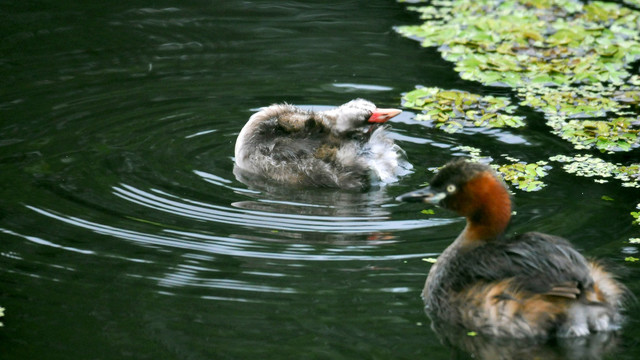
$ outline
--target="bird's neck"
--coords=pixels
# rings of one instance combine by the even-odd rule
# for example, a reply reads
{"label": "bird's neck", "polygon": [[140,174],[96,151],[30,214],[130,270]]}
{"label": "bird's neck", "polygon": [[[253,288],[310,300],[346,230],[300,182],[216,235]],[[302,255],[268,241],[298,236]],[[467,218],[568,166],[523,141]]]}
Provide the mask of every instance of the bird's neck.
{"label": "bird's neck", "polygon": [[470,181],[467,185],[467,190],[472,196],[472,205],[468,210],[465,215],[467,219],[467,224],[460,237],[464,242],[483,242],[495,239],[504,232],[510,220],[511,214],[511,203],[509,195],[504,185],[490,173],[485,173]]}

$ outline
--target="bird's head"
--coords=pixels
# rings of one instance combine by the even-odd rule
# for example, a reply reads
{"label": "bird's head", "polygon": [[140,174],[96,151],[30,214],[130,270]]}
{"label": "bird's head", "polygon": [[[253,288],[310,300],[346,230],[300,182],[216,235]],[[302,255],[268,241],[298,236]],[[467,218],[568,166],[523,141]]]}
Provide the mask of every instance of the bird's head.
{"label": "bird's head", "polygon": [[337,108],[323,112],[327,126],[330,127],[335,134],[343,134],[374,124],[380,124],[385,122],[403,112],[398,109],[388,109],[378,108],[372,102],[362,99],[356,99],[344,104]]}

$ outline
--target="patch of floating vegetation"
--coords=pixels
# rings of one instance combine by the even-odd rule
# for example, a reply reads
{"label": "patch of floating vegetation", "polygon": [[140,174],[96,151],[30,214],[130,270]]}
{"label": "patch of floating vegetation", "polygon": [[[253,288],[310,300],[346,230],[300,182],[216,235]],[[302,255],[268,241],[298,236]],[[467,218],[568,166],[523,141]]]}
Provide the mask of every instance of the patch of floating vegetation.
{"label": "patch of floating vegetation", "polygon": [[586,149],[594,146],[599,149],[605,151],[627,151],[639,145],[637,134],[638,130],[632,127],[632,124],[638,124],[637,119],[628,117],[620,117],[607,120],[567,120],[561,117],[550,117],[547,123],[553,128],[553,132],[559,135],[564,139],[574,144],[576,149]]}
{"label": "patch of floating vegetation", "polygon": [[502,175],[504,180],[511,183],[512,185],[521,190],[529,192],[540,190],[546,185],[541,181],[539,179],[546,176],[548,167],[546,162],[542,161],[534,163],[527,163],[518,161],[511,164],[501,165],[495,169]]}
{"label": "patch of floating vegetation", "polygon": [[471,146],[459,145],[452,149],[458,151],[465,153],[469,155],[471,159],[470,160],[475,162],[486,163],[490,163],[493,159],[489,156],[482,156],[481,154],[482,150]]}
{"label": "patch of floating vegetation", "polygon": [[419,87],[403,95],[402,103],[404,107],[423,111],[414,119],[430,122],[437,128],[449,133],[453,133],[459,131],[465,127],[486,127],[491,128],[514,127],[524,127],[523,117],[512,115],[516,106],[511,104],[509,99],[504,97],[482,96],[464,91],[452,90],[445,90],[435,87]]}
{"label": "patch of floating vegetation", "polygon": [[519,89],[520,96],[524,99],[519,104],[530,106],[539,110],[550,116],[556,116],[574,119],[578,118],[601,117],[605,116],[609,112],[619,113],[623,110],[627,110],[628,106],[621,104],[609,96],[603,96],[612,93],[607,92],[603,89],[596,89],[590,90],[586,88],[562,87],[564,88],[536,88],[532,89],[526,88]]}
{"label": "patch of floating vegetation", "polygon": [[[546,186],[540,179],[546,176],[551,168],[546,161],[539,161],[535,163],[527,163],[504,154],[502,156],[511,163],[500,165],[492,164],[490,165],[502,178],[506,182],[518,189],[529,192],[539,190]],[[482,157],[480,149],[468,146],[459,146],[453,149],[468,153],[470,157],[469,161],[485,163],[490,163],[492,159],[489,157]]]}
{"label": "patch of floating vegetation", "polygon": [[419,12],[425,21],[422,25],[396,27],[397,31],[404,36],[421,40],[424,47],[438,46],[445,59],[454,62],[463,79],[478,81],[486,85],[518,87],[533,84],[541,86],[607,82],[621,85],[628,76],[627,65],[640,58],[640,44],[637,40],[639,12],[616,4],[596,1],[586,5],[576,0],[479,0],[471,2],[464,0],[449,1],[436,1],[431,5],[411,8]]}
{"label": "patch of floating vegetation", "polygon": [[634,6],[637,8],[640,8],[640,0],[623,0],[624,3],[629,5]]}
{"label": "patch of floating vegetation", "polygon": [[[595,1],[585,4],[577,0],[433,0],[428,5],[410,7],[421,13],[422,25],[396,27],[400,34],[419,41],[426,47],[437,47],[444,59],[452,62],[462,78],[491,86],[515,87],[521,106],[528,106],[543,114],[553,133],[573,144],[576,149],[597,149],[603,152],[631,151],[640,147],[639,130],[640,76],[630,74],[628,70],[633,62],[640,59],[640,12],[618,4]],[[403,95],[403,106],[423,111],[415,119],[430,121],[444,131],[455,132],[469,126],[482,127],[519,127],[524,125],[523,118],[514,115],[514,106],[505,98],[483,97],[465,92],[430,88],[419,88]],[[640,188],[640,163],[626,165],[611,163],[590,155],[557,155],[548,160],[561,163],[565,171],[578,176],[593,177],[595,182],[604,183],[612,178],[622,181],[622,186]],[[506,157],[512,164],[492,165],[504,179],[523,191],[538,191],[545,185],[541,180],[550,168],[546,162],[526,163]],[[482,157],[479,149],[460,146],[454,150],[468,152],[473,161],[490,162],[491,157]],[[640,225],[640,203],[631,214],[634,224]],[[622,0],[628,4],[640,9],[640,0]],[[625,261],[637,263],[640,259],[628,256]],[[640,238],[630,238],[630,244],[640,243]]]}
{"label": "patch of floating vegetation", "polygon": [[[585,4],[576,0],[481,0],[470,2],[465,0],[439,1],[435,0],[428,5],[409,7],[419,12],[425,21],[422,25],[396,27],[400,34],[420,41],[424,47],[437,46],[445,60],[452,61],[463,79],[477,81],[485,85],[517,88],[521,103],[544,113],[553,133],[572,143],[578,149],[594,148],[604,151],[628,151],[640,145],[637,135],[640,122],[636,112],[629,113],[630,105],[637,105],[640,98],[640,78],[627,72],[632,62],[640,59],[640,12],[618,4],[596,1]],[[449,124],[441,117],[445,131],[454,132],[470,121],[476,126],[492,126],[463,116],[462,121],[455,119]],[[427,107],[425,111],[429,116],[441,116],[435,108]],[[521,127],[523,123],[521,118],[506,117]]]}
{"label": "patch of floating vegetation", "polygon": [[640,163],[628,165],[614,164],[592,156],[588,154],[585,155],[569,156],[561,155],[553,156],[548,160],[564,163],[563,168],[566,172],[580,176],[587,177],[597,177],[596,182],[607,182],[610,177],[622,181],[622,186],[629,187],[640,188]]}
{"label": "patch of floating vegetation", "polygon": [[[633,224],[638,225],[640,225],[640,205],[639,203],[636,207],[639,211],[632,212],[630,213],[631,215],[634,219]],[[639,243],[640,243],[640,239],[637,239]]]}
{"label": "patch of floating vegetation", "polygon": [[637,104],[640,98],[640,91],[634,87],[628,87],[615,89],[598,86],[585,86],[578,88],[565,87],[557,89],[542,88],[538,89],[520,89],[520,93],[524,100],[519,104],[531,106],[544,112],[547,119],[547,123],[553,130],[555,134],[572,143],[578,149],[586,149],[594,147],[602,151],[627,151],[640,145],[640,140],[638,136],[640,121],[637,117],[629,116],[635,113],[629,111],[630,106]]}

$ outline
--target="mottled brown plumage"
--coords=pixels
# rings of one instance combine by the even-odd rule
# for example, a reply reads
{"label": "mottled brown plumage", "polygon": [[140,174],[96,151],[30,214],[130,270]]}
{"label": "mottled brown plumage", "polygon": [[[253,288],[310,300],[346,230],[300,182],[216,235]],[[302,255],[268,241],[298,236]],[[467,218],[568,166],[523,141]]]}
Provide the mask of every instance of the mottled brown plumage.
{"label": "mottled brown plumage", "polygon": [[380,125],[401,112],[395,109],[379,109],[371,102],[361,99],[356,99],[337,108],[320,112],[309,111],[287,104],[276,104],[263,109],[251,117],[238,136],[235,148],[235,173],[241,177],[251,176],[288,185],[307,185],[348,189],[362,189],[367,187],[373,182],[386,183],[394,181],[400,176],[407,173],[412,166],[402,158],[404,153],[389,136],[385,126]]}
{"label": "mottled brown plumage", "polygon": [[502,235],[511,217],[511,201],[505,185],[491,168],[485,165],[460,160],[449,163],[436,174],[429,187],[411,192],[398,197],[402,201],[419,201],[440,205],[466,217],[467,225],[455,241],[444,251],[430,270],[423,292],[427,312],[434,321],[458,326],[487,335],[518,338],[558,336],[583,336],[592,332],[618,330],[622,319],[621,310],[628,290],[596,261],[588,261],[566,240],[556,236],[532,232],[509,238]]}

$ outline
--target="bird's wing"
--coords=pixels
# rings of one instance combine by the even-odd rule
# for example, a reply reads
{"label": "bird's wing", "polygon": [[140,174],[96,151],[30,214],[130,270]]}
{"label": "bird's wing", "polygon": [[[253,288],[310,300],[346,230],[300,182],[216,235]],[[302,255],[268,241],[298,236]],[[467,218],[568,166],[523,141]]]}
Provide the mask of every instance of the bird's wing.
{"label": "bird's wing", "polygon": [[536,233],[527,233],[514,238],[495,244],[488,243],[458,257],[451,269],[457,273],[458,283],[451,286],[459,289],[479,281],[494,281],[510,278],[514,278],[517,284],[524,289],[534,293],[558,296],[570,298],[575,298],[580,294],[582,289],[592,286],[593,281],[590,276],[589,269],[586,259],[565,240],[559,237]]}

